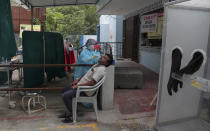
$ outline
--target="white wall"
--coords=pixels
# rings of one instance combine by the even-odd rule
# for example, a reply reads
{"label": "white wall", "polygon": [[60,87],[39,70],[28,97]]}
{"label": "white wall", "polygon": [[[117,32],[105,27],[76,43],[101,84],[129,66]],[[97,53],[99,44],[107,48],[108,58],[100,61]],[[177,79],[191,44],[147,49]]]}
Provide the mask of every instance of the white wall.
{"label": "white wall", "polygon": [[[100,18],[100,25],[103,24],[108,24],[109,25],[108,30],[109,28],[109,35],[108,42],[115,42],[116,40],[116,16],[114,15],[102,15]],[[99,35],[101,36],[104,34]],[[103,42],[102,40],[101,42]]]}
{"label": "white wall", "polygon": [[[119,42],[123,42],[123,16],[117,16],[116,19],[117,17],[116,28],[116,41]],[[122,51],[123,43],[118,43],[117,46],[116,50],[117,48],[117,54],[120,58],[122,55]]]}
{"label": "white wall", "polygon": [[146,48],[148,49],[144,48],[146,49],[140,49],[139,56],[139,63],[143,65],[149,69],[157,73],[158,74],[159,74],[160,68],[160,55],[161,57],[160,49],[158,48],[154,49],[156,48]]}
{"label": "white wall", "polygon": [[[100,42],[122,42],[123,30],[123,18],[122,16],[110,15],[102,15],[100,18]],[[112,51],[114,58],[117,54],[121,54],[121,50],[120,52],[121,46],[117,46],[117,44],[113,43],[111,44],[112,48]],[[105,26],[108,25],[107,27]],[[106,29],[107,28],[109,29]]]}

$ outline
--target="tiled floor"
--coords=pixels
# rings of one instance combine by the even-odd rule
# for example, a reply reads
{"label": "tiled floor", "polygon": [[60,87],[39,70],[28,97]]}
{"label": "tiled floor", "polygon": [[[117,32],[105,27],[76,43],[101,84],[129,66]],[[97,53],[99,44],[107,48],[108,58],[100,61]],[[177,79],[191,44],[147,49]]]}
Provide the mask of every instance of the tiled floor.
{"label": "tiled floor", "polygon": [[[122,114],[130,114],[144,112],[150,112],[155,111],[156,107],[154,104],[154,106],[150,106],[150,104],[155,95],[156,95],[158,87],[158,74],[150,70],[142,65],[134,63],[135,62],[124,61],[126,62],[119,62],[117,66],[121,67],[122,66],[131,67],[136,66],[134,67],[138,66],[142,72],[143,74],[143,80],[142,89],[115,89],[115,104],[119,105],[119,109]],[[153,103],[156,104],[156,103],[157,102]]]}
{"label": "tiled floor", "polygon": [[155,88],[144,88],[142,89],[116,89],[115,92],[115,104],[119,105],[119,107],[120,113],[125,114],[130,114],[144,112],[150,112],[155,111],[156,105],[150,106],[150,104],[157,91],[157,89]]}

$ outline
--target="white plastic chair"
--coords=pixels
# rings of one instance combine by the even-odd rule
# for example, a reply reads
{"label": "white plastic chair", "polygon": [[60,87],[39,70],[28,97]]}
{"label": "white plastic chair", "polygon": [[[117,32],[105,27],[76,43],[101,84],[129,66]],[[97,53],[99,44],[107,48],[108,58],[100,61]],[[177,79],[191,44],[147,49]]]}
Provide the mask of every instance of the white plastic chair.
{"label": "white plastic chair", "polygon": [[[72,102],[73,118],[73,122],[76,123],[77,113],[77,103],[82,102],[92,103],[94,107],[94,110],[96,114],[97,122],[98,120],[98,114],[97,101],[97,97],[98,91],[102,84],[103,84],[106,77],[104,76],[100,81],[93,86],[78,86],[76,95],[75,99],[74,97]],[[80,96],[80,93],[83,92],[89,92],[92,91],[90,92],[95,91],[95,94],[92,96]]]}

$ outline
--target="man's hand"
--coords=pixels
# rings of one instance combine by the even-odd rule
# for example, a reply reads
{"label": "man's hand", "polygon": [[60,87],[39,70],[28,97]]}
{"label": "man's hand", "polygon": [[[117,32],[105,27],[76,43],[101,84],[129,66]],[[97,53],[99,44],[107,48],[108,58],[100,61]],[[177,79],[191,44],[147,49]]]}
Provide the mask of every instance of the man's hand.
{"label": "man's hand", "polygon": [[77,83],[76,85],[74,85],[73,84],[72,89],[77,89],[78,87]]}
{"label": "man's hand", "polygon": [[77,84],[78,82],[77,81],[73,81],[73,82],[69,84],[72,86],[73,86]]}
{"label": "man's hand", "polygon": [[71,83],[70,82],[70,86],[73,86],[77,84],[81,79],[82,78],[79,78],[77,79]]}

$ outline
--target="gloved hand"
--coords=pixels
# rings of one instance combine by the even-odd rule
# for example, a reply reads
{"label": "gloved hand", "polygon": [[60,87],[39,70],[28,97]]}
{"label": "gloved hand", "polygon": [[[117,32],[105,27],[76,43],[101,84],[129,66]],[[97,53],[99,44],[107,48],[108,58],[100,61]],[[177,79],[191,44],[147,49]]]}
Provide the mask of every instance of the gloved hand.
{"label": "gloved hand", "polygon": [[180,71],[180,72],[182,75],[185,74],[191,75],[200,69],[201,66],[204,60],[204,57],[202,53],[198,51],[194,53],[192,58],[188,64],[186,65],[188,66],[183,67]]}
{"label": "gloved hand", "polygon": [[199,70],[202,64],[203,64],[204,58],[203,54],[199,51],[197,51],[194,53],[192,58],[188,64],[180,70],[177,68],[180,68],[181,64],[181,60],[182,56],[181,52],[177,50],[177,48],[172,51],[172,58],[171,71],[169,81],[167,85],[169,95],[172,95],[172,89],[175,93],[176,92],[178,91],[178,87],[179,85],[181,89],[183,84],[182,82],[171,77],[172,73],[178,74],[178,75],[182,77],[184,73],[185,74],[192,75],[194,73]]}
{"label": "gloved hand", "polygon": [[[178,85],[181,89],[183,85],[183,82],[173,78],[173,83],[172,88],[175,93],[178,91]],[[177,74],[182,77],[183,76],[179,73],[181,72],[174,72]]]}
{"label": "gloved hand", "polygon": [[179,84],[181,88],[182,86],[182,82],[177,80],[173,78],[172,77],[172,73],[177,73],[175,74],[179,73],[180,67],[181,66],[182,54],[181,50],[179,48],[175,48],[172,52],[172,56],[171,69],[170,76],[167,86],[168,91],[169,95],[172,95],[172,90],[175,92],[179,91],[178,90],[178,86]]}

